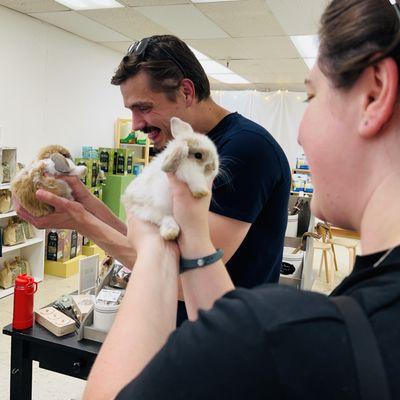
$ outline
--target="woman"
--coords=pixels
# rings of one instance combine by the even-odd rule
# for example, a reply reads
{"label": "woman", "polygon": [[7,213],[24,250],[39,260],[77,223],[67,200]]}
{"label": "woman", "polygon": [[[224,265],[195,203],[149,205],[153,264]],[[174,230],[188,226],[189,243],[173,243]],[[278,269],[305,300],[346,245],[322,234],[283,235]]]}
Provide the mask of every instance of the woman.
{"label": "woman", "polygon": [[[299,141],[306,153],[312,170],[315,193],[311,204],[314,214],[339,226],[360,231],[363,256],[358,257],[353,272],[335,291],[332,298],[315,293],[303,292],[287,287],[266,285],[250,290],[239,289],[231,291],[233,287],[221,261],[183,273],[181,278],[189,315],[194,322],[187,322],[173,334],[179,257],[194,259],[215,253],[209,234],[207,219],[208,200],[193,200],[184,184],[170,176],[174,199],[174,213],[183,231],[178,244],[163,242],[154,227],[137,221],[131,222],[128,235],[138,255],[134,279],[129,285],[122,307],[93,368],[85,393],[87,399],[106,398],[131,399],[237,399],[258,398],[319,399],[400,398],[400,317],[400,147],[399,84],[400,48],[400,21],[389,0],[333,0],[324,13],[321,22],[319,59],[306,82],[309,104],[299,130]],[[348,322],[348,314],[334,297],[344,295],[354,311],[354,303],[362,307]],[[208,313],[197,310],[212,308]],[[213,301],[229,291],[213,305]]]}

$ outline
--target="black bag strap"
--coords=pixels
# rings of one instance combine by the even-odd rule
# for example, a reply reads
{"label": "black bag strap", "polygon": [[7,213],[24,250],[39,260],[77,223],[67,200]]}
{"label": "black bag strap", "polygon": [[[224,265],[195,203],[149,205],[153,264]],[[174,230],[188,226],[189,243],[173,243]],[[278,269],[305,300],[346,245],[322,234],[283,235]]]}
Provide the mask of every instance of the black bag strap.
{"label": "black bag strap", "polygon": [[387,378],[378,344],[370,323],[365,313],[356,300],[349,296],[340,296],[336,297],[331,297],[331,299],[339,309],[344,319],[349,337],[354,359],[359,386],[360,395],[360,399],[365,400],[390,400],[391,397],[388,385]]}

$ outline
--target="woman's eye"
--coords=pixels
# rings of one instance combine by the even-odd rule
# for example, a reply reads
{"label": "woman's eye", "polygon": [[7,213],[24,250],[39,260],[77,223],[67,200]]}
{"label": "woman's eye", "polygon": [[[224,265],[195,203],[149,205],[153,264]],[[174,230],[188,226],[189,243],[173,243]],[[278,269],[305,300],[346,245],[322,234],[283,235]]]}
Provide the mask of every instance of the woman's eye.
{"label": "woman's eye", "polygon": [[202,153],[198,152],[197,151],[194,155],[196,159],[202,159]]}
{"label": "woman's eye", "polygon": [[314,97],[314,95],[312,95],[308,94],[306,100],[305,98],[304,103],[309,103]]}

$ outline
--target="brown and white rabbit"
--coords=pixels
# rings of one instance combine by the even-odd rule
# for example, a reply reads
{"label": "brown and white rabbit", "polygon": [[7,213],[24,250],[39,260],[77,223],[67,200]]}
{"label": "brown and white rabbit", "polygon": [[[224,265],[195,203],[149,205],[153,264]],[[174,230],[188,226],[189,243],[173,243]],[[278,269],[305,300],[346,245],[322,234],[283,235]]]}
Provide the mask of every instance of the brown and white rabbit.
{"label": "brown and white rabbit", "polygon": [[51,145],[41,149],[36,160],[29,166],[21,170],[11,182],[11,189],[14,196],[21,205],[31,214],[37,217],[49,214],[54,211],[54,207],[39,201],[36,197],[36,190],[43,189],[73,201],[72,191],[70,187],[64,180],[54,178],[57,175],[66,175],[77,176],[81,178],[85,175],[87,171],[85,166],[76,166],[72,160],[71,156],[68,150],[61,146],[55,145]]}
{"label": "brown and white rabbit", "polygon": [[180,229],[172,214],[172,200],[168,178],[165,172],[173,172],[179,180],[187,183],[194,197],[199,198],[208,194],[210,184],[218,173],[219,161],[217,150],[213,142],[206,135],[193,132],[191,125],[173,116],[171,120],[171,130],[174,140],[170,141],[165,149],[145,168],[141,174],[130,183],[125,192],[123,200],[127,213],[132,213],[143,220],[148,221],[160,226],[160,235],[167,240],[173,240],[178,237]]}

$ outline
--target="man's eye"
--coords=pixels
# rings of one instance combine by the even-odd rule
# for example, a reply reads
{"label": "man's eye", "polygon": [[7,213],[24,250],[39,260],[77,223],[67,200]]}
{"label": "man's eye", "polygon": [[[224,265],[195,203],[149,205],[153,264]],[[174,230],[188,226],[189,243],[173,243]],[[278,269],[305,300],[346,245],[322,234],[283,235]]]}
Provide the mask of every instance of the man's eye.
{"label": "man's eye", "polygon": [[195,158],[198,159],[202,159],[202,153],[198,152],[197,151],[194,155]]}

